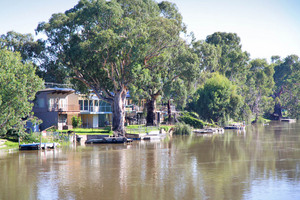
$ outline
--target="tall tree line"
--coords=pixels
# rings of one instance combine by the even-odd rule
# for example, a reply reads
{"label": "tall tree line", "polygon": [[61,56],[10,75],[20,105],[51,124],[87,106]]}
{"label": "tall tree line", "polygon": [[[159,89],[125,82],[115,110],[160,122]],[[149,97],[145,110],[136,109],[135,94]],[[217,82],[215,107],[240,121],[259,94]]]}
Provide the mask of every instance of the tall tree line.
{"label": "tall tree line", "polygon": [[126,95],[129,90],[132,98],[141,99],[146,99],[147,117],[147,125],[154,125],[156,121],[155,114],[158,100],[170,106],[171,100],[179,108],[197,112],[203,120],[222,122],[228,119],[245,120],[252,118],[256,120],[263,115],[278,119],[282,118],[282,110],[286,111],[291,117],[299,117],[299,56],[291,55],[283,59],[277,56],[272,56],[272,63],[268,63],[265,59],[250,59],[250,54],[242,49],[240,37],[234,33],[217,32],[207,36],[205,40],[183,39],[182,35],[187,33],[183,18],[175,4],[165,1],[158,3],[152,0],[117,0],[113,1],[97,0],[81,0],[72,8],[62,13],[53,14],[48,22],[41,22],[35,31],[46,34],[47,40],[34,40],[32,35],[12,32],[0,36],[0,48],[20,52],[23,63],[29,62],[38,67],[37,74],[45,80],[52,82],[72,82],[79,90],[84,91],[90,89],[100,98],[111,103],[113,112],[113,130],[117,133],[124,134],[125,107]]}

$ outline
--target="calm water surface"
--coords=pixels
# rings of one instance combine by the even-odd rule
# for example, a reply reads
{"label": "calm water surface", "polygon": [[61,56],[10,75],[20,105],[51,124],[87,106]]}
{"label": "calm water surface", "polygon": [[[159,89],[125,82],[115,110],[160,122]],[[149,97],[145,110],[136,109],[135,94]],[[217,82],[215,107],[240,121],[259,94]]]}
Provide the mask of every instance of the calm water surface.
{"label": "calm water surface", "polygon": [[295,200],[300,199],[300,123],[273,123],[268,126],[249,126],[245,132],[225,131],[223,135],[174,137],[171,139],[160,142],[135,142],[130,145],[103,145],[99,144],[64,148],[53,150],[42,151],[0,152],[0,200],[29,199],[116,199],[128,200],[193,199],[226,199],[235,200],[248,199]]}

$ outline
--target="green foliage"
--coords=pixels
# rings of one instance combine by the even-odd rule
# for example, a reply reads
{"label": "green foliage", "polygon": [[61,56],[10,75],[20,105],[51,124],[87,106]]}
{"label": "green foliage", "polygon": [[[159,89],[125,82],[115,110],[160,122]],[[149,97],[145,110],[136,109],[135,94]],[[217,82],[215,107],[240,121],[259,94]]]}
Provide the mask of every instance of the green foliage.
{"label": "green foliage", "polygon": [[185,112],[182,116],[179,117],[179,121],[189,125],[193,127],[194,128],[202,128],[207,124],[201,120],[196,118],[197,114],[192,112],[193,113],[189,113]]}
{"label": "green foliage", "polygon": [[168,132],[172,126],[167,125],[169,126],[165,125],[160,125],[160,129],[162,129],[166,132]]}
{"label": "green foliage", "polygon": [[32,133],[28,134],[28,133],[24,135],[21,139],[21,141],[28,143],[39,143],[40,141],[40,136],[38,134]]}
{"label": "green foliage", "polygon": [[[68,10],[64,13],[53,14],[49,22],[43,22],[38,25],[37,32],[44,32],[47,36],[47,47],[46,51],[51,59],[48,63],[55,63],[58,67],[62,66],[76,79],[75,84],[82,86],[82,83],[92,90],[98,97],[110,102],[114,107],[113,112],[113,130],[124,133],[124,106],[126,95],[130,86],[134,85],[141,75],[149,73],[156,74],[152,72],[162,65],[155,65],[167,54],[168,50],[173,47],[179,37],[179,33],[183,29],[180,15],[173,10],[176,8],[173,4],[165,3],[158,4],[153,0],[139,0],[107,1],[103,0],[91,1],[82,0],[73,8]],[[155,79],[160,80],[158,75]]]}
{"label": "green foliage", "polygon": [[275,70],[274,76],[275,86],[275,91],[276,89],[275,96],[280,100],[276,100],[278,105],[280,105],[280,109],[285,109],[289,115],[289,117],[298,118],[300,117],[300,81],[300,60],[298,56],[294,55],[291,55],[286,57],[283,61],[277,60],[274,68]]}
{"label": "green foliage", "polygon": [[14,52],[19,52],[22,58],[22,62],[34,61],[40,57],[41,52],[44,48],[44,43],[40,40],[34,41],[34,39],[33,35],[29,34],[23,34],[12,31],[8,31],[6,35],[2,34],[0,37],[0,49],[5,49]]}
{"label": "green foliage", "polygon": [[76,128],[80,127],[82,124],[82,122],[81,117],[75,116],[74,116],[71,118],[72,122],[73,129]]}
{"label": "green foliage", "polygon": [[31,112],[33,104],[30,102],[34,100],[36,92],[43,87],[43,82],[35,73],[35,67],[30,63],[26,62],[22,63],[21,59],[20,54],[0,49],[0,135],[6,133],[10,129],[20,130],[17,132],[24,133],[24,126],[26,122],[25,119],[33,114]]}
{"label": "green foliage", "polygon": [[181,123],[177,123],[176,125],[175,123],[174,132],[173,134],[178,135],[189,135],[192,133],[192,129],[191,126],[187,125],[189,124]]}
{"label": "green foliage", "polygon": [[271,113],[274,107],[274,102],[271,96],[274,86],[273,76],[274,72],[273,66],[268,64],[265,59],[255,59],[250,62],[250,71],[247,76],[246,86],[243,89],[243,93],[245,97],[245,101],[249,107],[252,112],[256,115],[256,119],[262,115],[266,112]]}
{"label": "green foliage", "polygon": [[227,116],[234,118],[239,114],[240,109],[242,105],[242,97],[236,93],[236,88],[226,77],[221,75],[215,72],[212,77],[206,81],[203,87],[199,88],[195,94],[194,101],[190,107],[192,110],[197,112],[202,119],[209,121],[214,120],[212,121],[218,122],[224,120],[224,117]]}
{"label": "green foliage", "polygon": [[[213,55],[213,59],[218,61],[208,62],[209,65],[205,66],[209,69],[213,69],[213,71],[217,71],[221,74],[226,76],[230,80],[240,84],[245,81],[245,77],[248,71],[247,68],[247,63],[249,60],[250,55],[246,52],[242,52],[242,47],[240,43],[240,37],[236,33],[216,32],[211,35],[207,36],[205,42],[211,45],[214,45],[216,49],[212,51]],[[202,57],[206,61],[206,56]],[[212,53],[208,52],[209,56]]]}

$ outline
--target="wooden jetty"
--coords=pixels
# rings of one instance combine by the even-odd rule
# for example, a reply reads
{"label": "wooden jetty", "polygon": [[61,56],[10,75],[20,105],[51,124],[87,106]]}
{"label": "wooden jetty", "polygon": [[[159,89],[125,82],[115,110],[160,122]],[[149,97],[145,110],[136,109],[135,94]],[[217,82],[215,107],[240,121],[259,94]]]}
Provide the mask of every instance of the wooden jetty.
{"label": "wooden jetty", "polygon": [[33,150],[48,149],[55,149],[58,144],[56,143],[32,143],[30,144],[23,144],[19,145],[19,150]]}
{"label": "wooden jetty", "polygon": [[155,141],[160,140],[166,137],[166,134],[165,133],[161,133],[157,130],[158,131],[152,131],[148,133],[132,134],[127,134],[125,135],[126,137],[131,139],[134,140],[146,140]]}
{"label": "wooden jetty", "polygon": [[232,129],[241,130],[245,130],[245,125],[238,123],[234,124],[232,124],[228,126],[225,126],[224,129]]}
{"label": "wooden jetty", "polygon": [[86,144],[92,144],[107,143],[115,144],[116,143],[127,143],[132,142],[132,139],[129,139],[125,137],[102,137],[104,138],[94,139],[90,139],[85,141]]}
{"label": "wooden jetty", "polygon": [[284,118],[280,120],[283,122],[295,123],[296,121],[296,119],[286,119]]}
{"label": "wooden jetty", "polygon": [[207,128],[203,129],[197,129],[193,130],[193,133],[197,135],[209,134],[218,133],[224,133],[224,129],[222,128]]}

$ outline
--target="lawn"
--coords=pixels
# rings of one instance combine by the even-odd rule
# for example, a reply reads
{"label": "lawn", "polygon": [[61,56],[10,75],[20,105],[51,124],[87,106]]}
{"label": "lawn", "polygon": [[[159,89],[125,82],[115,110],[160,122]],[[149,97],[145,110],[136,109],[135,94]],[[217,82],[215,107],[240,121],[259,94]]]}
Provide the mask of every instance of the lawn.
{"label": "lawn", "polygon": [[7,149],[15,149],[19,148],[19,146],[18,142],[7,141],[2,144],[4,145],[0,145],[0,150]]}
{"label": "lawn", "polygon": [[106,129],[100,129],[84,128],[76,128],[71,130],[67,130],[57,131],[63,133],[67,133],[69,131],[73,131],[78,135],[113,135],[113,134],[108,128]]}
{"label": "lawn", "polygon": [[148,133],[152,131],[155,131],[163,129],[166,131],[167,131],[172,127],[174,126],[162,125],[158,127],[154,126],[150,126],[149,128],[149,126],[141,125],[130,125],[125,127],[126,131],[126,133],[137,134],[144,133]]}

